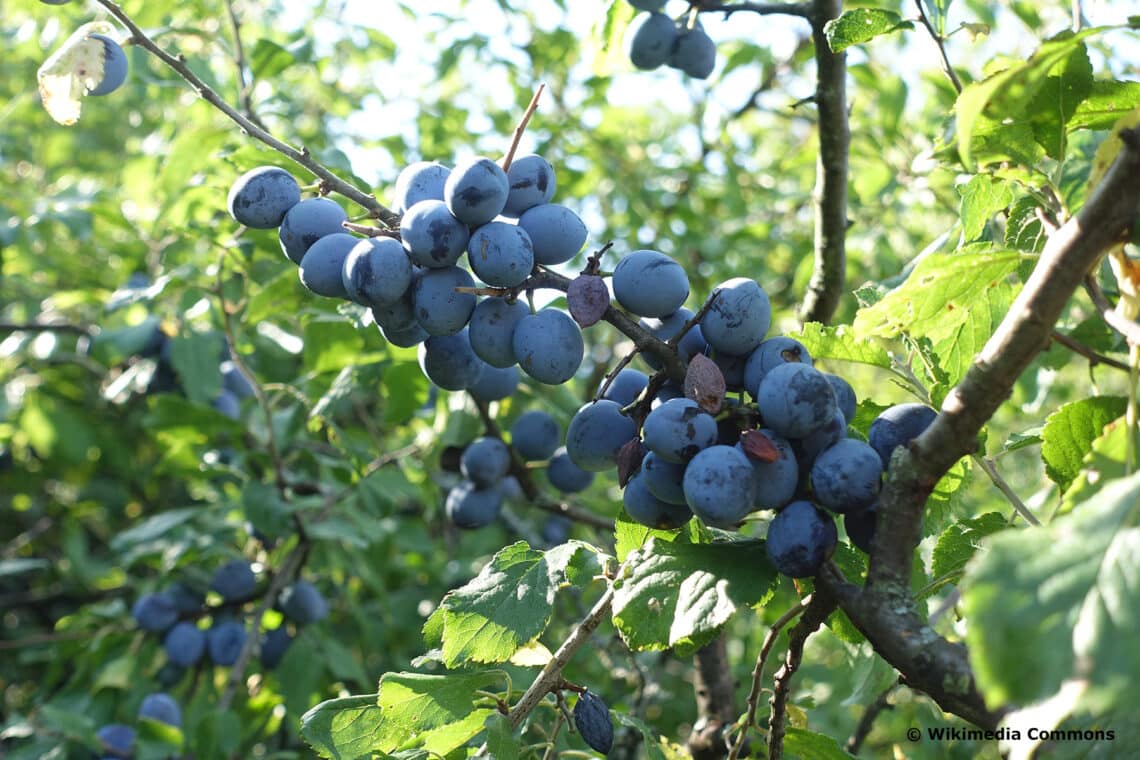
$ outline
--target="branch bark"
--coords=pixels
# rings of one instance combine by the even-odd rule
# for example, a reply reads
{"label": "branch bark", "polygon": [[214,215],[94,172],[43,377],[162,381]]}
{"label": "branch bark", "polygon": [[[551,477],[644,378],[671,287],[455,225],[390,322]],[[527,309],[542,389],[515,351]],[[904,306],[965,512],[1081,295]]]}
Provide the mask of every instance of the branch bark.
{"label": "branch bark", "polygon": [[892,457],[880,503],[878,524],[872,546],[867,583],[862,589],[846,581],[837,567],[828,563],[817,578],[819,587],[828,589],[881,656],[901,673],[905,684],[930,695],[942,708],[985,728],[995,728],[1007,706],[988,707],[977,690],[965,647],[940,637],[917,613],[909,588],[913,553],[919,543],[925,500],[937,482],[959,458],[976,451],[978,433],[1009,395],[1014,383],[1037,354],[1049,344],[1053,327],[1070,297],[1103,253],[1126,237],[1140,213],[1140,130],[1129,130],[1120,135],[1125,145],[1099,187],[1095,189],[1080,212],[1052,234],[1031,277],[963,380],[949,393],[936,420],[910,446],[897,449]]}
{"label": "branch bark", "polygon": [[814,270],[800,308],[800,321],[829,322],[839,305],[845,284],[846,256],[848,152],[850,140],[846,96],[846,53],[832,53],[824,32],[824,24],[842,14],[842,0],[814,0],[811,18],[817,73],[816,101],[818,117],[819,148],[816,185],[813,195],[815,206],[815,231]]}
{"label": "branch bark", "polygon": [[687,743],[694,760],[715,760],[726,756],[729,752],[723,734],[724,727],[732,724],[736,717],[735,698],[735,686],[728,658],[726,634],[722,632],[718,637],[697,651],[694,657],[694,689],[696,697],[698,720]]}

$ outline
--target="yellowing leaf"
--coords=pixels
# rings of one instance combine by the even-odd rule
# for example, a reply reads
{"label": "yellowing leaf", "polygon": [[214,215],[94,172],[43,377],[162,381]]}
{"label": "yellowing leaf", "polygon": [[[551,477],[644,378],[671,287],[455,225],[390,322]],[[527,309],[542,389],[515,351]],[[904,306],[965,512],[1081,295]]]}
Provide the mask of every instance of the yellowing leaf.
{"label": "yellowing leaf", "polygon": [[63,125],[71,125],[79,120],[81,109],[81,99],[90,89],[94,89],[103,79],[106,50],[103,41],[89,38],[93,34],[114,34],[115,28],[107,22],[90,22],[78,28],[41,66],[37,73],[38,87],[44,107],[55,121]]}

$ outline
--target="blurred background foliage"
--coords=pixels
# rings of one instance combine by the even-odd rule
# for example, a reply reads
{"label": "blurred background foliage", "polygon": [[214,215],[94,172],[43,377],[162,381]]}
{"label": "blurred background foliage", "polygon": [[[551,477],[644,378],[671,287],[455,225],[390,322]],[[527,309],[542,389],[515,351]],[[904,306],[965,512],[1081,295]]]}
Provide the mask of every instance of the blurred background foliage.
{"label": "blurred background foliage", "polygon": [[[463,394],[430,393],[411,350],[390,347],[356,309],[305,294],[271,231],[236,233],[223,199],[232,180],[251,166],[275,162],[309,183],[306,173],[250,140],[143,50],[131,47],[129,82],[110,97],[86,99],[79,123],[67,129],[52,122],[36,96],[36,68],[78,25],[102,14],[93,2],[53,7],[29,0],[6,0],[0,7],[0,323],[0,690],[0,753],[13,758],[85,757],[97,726],[134,715],[143,694],[166,686],[185,707],[187,745],[199,757],[293,757],[307,754],[296,734],[300,714],[324,698],[372,691],[381,672],[406,668],[423,649],[419,626],[446,590],[471,578],[497,547],[540,532],[546,515],[520,503],[509,522],[462,536],[442,516],[442,495],[455,479],[453,451],[480,433],[481,424]],[[636,247],[655,247],[686,263],[696,304],[717,283],[734,275],[757,278],[772,297],[778,331],[790,332],[811,268],[815,155],[812,52],[806,23],[738,15],[705,23],[720,45],[718,71],[707,84],[671,72],[633,73],[619,44],[632,10],[606,11],[610,3],[488,0],[443,3],[235,2],[249,82],[238,80],[238,50],[224,2],[190,0],[179,3],[123,3],[126,12],[231,102],[248,104],[269,130],[386,201],[398,169],[412,161],[500,155],[539,82],[548,89],[521,144],[557,167],[557,200],[579,210],[589,227],[588,251],[614,241],[607,264]],[[960,241],[961,167],[937,158],[947,146],[953,97],[928,40],[908,32],[851,51],[850,288],[892,281],[923,249],[953,251]],[[203,588],[216,565],[241,554],[274,569],[296,541],[294,518],[309,526],[305,571],[332,601],[331,617],[303,631],[278,669],[248,674],[230,713],[215,710],[229,671],[207,667],[165,684],[159,643],[135,629],[128,610],[139,595],[180,579]],[[681,742],[695,715],[688,663],[660,654],[630,655],[605,626],[601,638],[615,644],[574,662],[566,675]],[[791,713],[792,721],[833,736],[850,735],[864,706],[895,678],[865,644],[827,633],[811,640]],[[978,77],[994,46],[1016,58],[1069,23],[1069,2],[969,2],[956,3],[954,21],[979,25],[953,35],[949,54],[966,77]],[[1091,376],[1084,362],[1056,349],[1042,356],[990,429],[990,452],[1062,403],[1086,395]],[[497,409],[503,427],[525,409],[541,405],[566,421],[629,344],[607,326],[589,330],[588,362],[577,382],[554,390],[527,386]],[[269,420],[251,397],[235,421],[211,407],[230,351],[243,357],[267,393]],[[787,579],[771,605],[732,624],[729,654],[743,685],[766,626],[795,601]],[[933,703],[899,692],[899,708],[881,718],[867,750],[884,754],[909,725],[942,720]],[[1046,499],[1036,452],[1014,452],[1000,462],[1017,492]],[[906,395],[875,369],[835,367],[850,378],[862,398],[883,406]],[[991,483],[975,478],[953,507],[963,518],[1005,508]],[[1137,58],[1113,54],[1121,39],[1108,35],[1091,43],[1100,74],[1134,75]],[[993,747],[963,742],[906,748],[909,757],[996,757]],[[612,518],[621,497],[609,479],[601,479],[576,503]],[[551,645],[586,608],[580,599],[560,610],[547,640]],[[1073,145],[1070,171],[1079,178],[1100,136]],[[292,497],[287,502],[275,486],[271,440],[280,452]],[[1105,393],[1121,391],[1123,380],[1097,370],[1091,381]],[[168,336],[175,374],[164,373],[155,331]],[[603,545],[613,537],[579,525],[573,535]],[[850,323],[859,301],[848,294],[835,322]],[[1067,326],[1081,324],[1089,308],[1075,302]],[[1088,340],[1109,351],[1121,348],[1099,332]],[[53,324],[53,330],[13,330],[28,322]],[[909,16],[910,2],[877,2]]]}

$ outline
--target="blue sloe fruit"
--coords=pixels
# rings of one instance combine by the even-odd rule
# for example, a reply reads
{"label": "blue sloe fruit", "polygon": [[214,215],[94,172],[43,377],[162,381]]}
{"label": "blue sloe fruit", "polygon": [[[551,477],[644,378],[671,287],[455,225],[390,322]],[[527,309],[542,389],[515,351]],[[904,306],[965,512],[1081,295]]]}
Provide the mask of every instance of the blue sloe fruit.
{"label": "blue sloe fruit", "polygon": [[339,204],[328,198],[318,197],[300,201],[289,209],[282,219],[278,233],[278,238],[283,252],[290,260],[299,265],[305,253],[320,238],[330,234],[345,232],[342,223],[347,220],[347,213]]}
{"label": "blue sloe fruit", "polygon": [[574,463],[568,454],[566,448],[562,447],[557,450],[550,460],[546,469],[548,481],[558,490],[563,493],[577,493],[586,489],[591,485],[595,476],[594,472],[584,470]]}
{"label": "blue sloe fruit", "polygon": [[472,233],[467,246],[469,264],[477,277],[488,285],[499,287],[514,287],[524,282],[534,268],[534,251],[528,233],[518,225],[493,221],[479,227]]}
{"label": "blue sloe fruit", "polygon": [[400,228],[402,243],[412,261],[420,266],[432,268],[450,267],[456,264],[466,248],[470,237],[470,231],[466,224],[455,217],[442,201],[429,199],[418,202],[406,211],[401,219]]}
{"label": "blue sloe fruit", "polygon": [[929,427],[937,416],[937,412],[931,408],[919,403],[906,403],[895,405],[885,410],[871,423],[868,433],[868,441],[878,454],[885,470],[896,447],[906,445]]}
{"label": "blue sloe fruit", "polygon": [[370,307],[393,303],[401,299],[412,283],[413,266],[402,245],[393,238],[381,237],[359,240],[350,250],[342,265],[342,281],[348,297],[355,302]]}
{"label": "blue sloe fruit", "polygon": [[480,488],[488,488],[499,482],[509,472],[511,461],[510,451],[502,440],[488,436],[477,438],[465,448],[460,460],[460,470],[464,477],[472,481]]}
{"label": "blue sloe fruit", "polygon": [[545,460],[553,456],[559,445],[560,439],[560,426],[553,416],[544,410],[536,409],[522,413],[510,427],[511,445],[524,460],[532,461]]}
{"label": "blue sloe fruit", "polygon": [[518,322],[531,313],[526,303],[520,300],[510,301],[504,298],[491,297],[483,299],[476,304],[469,321],[469,333],[472,347],[477,355],[493,367],[506,367],[516,364],[513,346],[513,335]]}
{"label": "blue sloe fruit", "polygon": [[166,634],[163,640],[163,647],[170,661],[181,667],[189,667],[197,663],[204,654],[206,647],[206,633],[188,621],[182,621],[173,626]]}
{"label": "blue sloe fruit", "polygon": [[280,608],[285,617],[299,625],[303,625],[316,622],[326,617],[329,611],[327,602],[322,594],[311,582],[299,580],[283,591],[280,598]]}
{"label": "blue sloe fruit", "polygon": [[728,445],[714,445],[697,453],[687,465],[683,482],[683,488],[687,503],[693,513],[708,525],[733,530],[754,507],[755,491],[752,463],[742,451]]}
{"label": "blue sloe fruit", "polygon": [[628,254],[620,260],[613,271],[612,282],[614,295],[623,307],[634,314],[646,317],[664,317],[674,313],[682,306],[689,294],[689,283],[687,275],[681,265],[665,254],[653,250],[641,249]]}
{"label": "blue sloe fruit", "polygon": [[825,561],[834,551],[838,538],[838,534],[833,518],[808,501],[799,500],[792,502],[782,509],[769,524],[766,541],[766,552],[769,560],[778,572],[793,578],[803,578],[815,575]]}
{"label": "blue sloe fruit", "polygon": [[845,513],[866,508],[874,501],[880,490],[883,469],[879,454],[869,445],[859,440],[847,438],[839,441],[819,454],[811,468],[811,484],[815,499],[821,506],[838,513]]}
{"label": "blue sloe fruit", "polygon": [[649,490],[643,470],[631,478],[626,485],[623,494],[623,506],[630,518],[643,525],[657,529],[668,530],[680,528],[692,518],[693,514],[686,504],[675,504],[660,499]]}
{"label": "blue sloe fruit", "polygon": [[486,364],[472,351],[466,328],[453,335],[433,336],[426,339],[418,348],[418,358],[421,369],[431,382],[444,390],[457,391],[464,390],[476,384]]}
{"label": "blue sloe fruit", "polygon": [[177,728],[181,728],[182,722],[181,709],[176,701],[168,694],[164,692],[156,692],[147,695],[141,703],[138,714],[139,718],[145,718],[155,720]]}
{"label": "blue sloe fruit", "polygon": [[247,633],[245,626],[236,620],[224,620],[214,624],[207,632],[207,652],[210,658],[216,665],[225,666],[233,665],[237,660],[246,641]]}
{"label": "blue sloe fruit", "polygon": [[613,725],[610,716],[608,707],[602,698],[596,694],[587,690],[579,695],[572,712],[576,729],[589,747],[604,755],[608,754],[612,748],[614,737]]}
{"label": "blue sloe fruit", "polygon": [[332,233],[318,239],[305,253],[299,266],[299,276],[302,283],[306,288],[317,295],[345,299],[350,298],[343,281],[343,271],[345,260],[361,239],[346,233]]}
{"label": "blue sloe fruit", "polygon": [[475,282],[467,271],[455,266],[445,268],[420,270],[415,273],[412,287],[416,320],[432,336],[454,335],[465,327],[475,307],[476,297],[472,293],[455,291],[457,287],[472,288]]}
{"label": "blue sloe fruit", "polygon": [[549,202],[553,196],[556,185],[554,169],[546,159],[536,154],[527,154],[514,159],[507,171],[507,175],[510,188],[506,204],[502,213],[506,216],[517,217],[532,207]]}
{"label": "blue sloe fruit", "polygon": [[125,82],[128,71],[128,60],[125,52],[118,42],[103,34],[91,34],[88,38],[102,42],[105,50],[104,59],[104,65],[102,78],[96,86],[87,91],[87,95],[98,96],[106,95],[116,90]]}
{"label": "blue sloe fruit", "polygon": [[505,207],[510,189],[509,177],[498,164],[490,159],[481,157],[466,160],[456,165],[448,176],[444,186],[444,200],[451,213],[464,223],[474,227],[489,222],[502,212]]}
{"label": "blue sloe fruit", "polygon": [[599,400],[580,407],[571,420],[566,433],[566,449],[571,461],[583,470],[594,472],[602,471],[616,467],[619,450],[630,440],[638,436],[634,421],[621,413],[621,408],[617,403],[607,400]]}
{"label": "blue sloe fruit", "polygon": [[526,210],[519,216],[519,227],[526,231],[531,240],[535,262],[544,265],[555,265],[567,262],[580,252],[587,239],[587,228],[576,212],[569,208],[558,204],[544,203]]}
{"label": "blue sloe fruit", "polygon": [[756,398],[758,408],[766,426],[782,437],[793,439],[803,438],[833,422],[838,408],[834,392],[823,374],[809,365],[797,363],[789,363],[776,366],[765,375],[758,388]]}
{"label": "blue sloe fruit", "polygon": [[763,340],[771,323],[771,307],[767,294],[756,281],[748,278],[733,278],[718,285],[710,296],[716,298],[701,323],[703,337],[713,349],[738,356],[745,356],[755,349]]}
{"label": "blue sloe fruit", "polygon": [[260,166],[243,174],[232,184],[227,197],[227,207],[232,217],[240,224],[255,229],[270,229],[279,227],[286,213],[300,202],[300,187],[295,178],[287,171],[275,166]]}
{"label": "blue sloe fruit", "polygon": [[537,313],[523,317],[516,326],[512,338],[512,347],[520,368],[540,383],[551,385],[561,384],[573,377],[584,358],[584,343],[580,327],[566,312],[552,308],[546,308]]}
{"label": "blue sloe fruit", "polygon": [[468,529],[476,529],[488,525],[497,518],[501,509],[503,499],[501,491],[495,487],[480,489],[473,481],[465,480],[450,489],[445,502],[445,513],[452,523],[461,528]]}

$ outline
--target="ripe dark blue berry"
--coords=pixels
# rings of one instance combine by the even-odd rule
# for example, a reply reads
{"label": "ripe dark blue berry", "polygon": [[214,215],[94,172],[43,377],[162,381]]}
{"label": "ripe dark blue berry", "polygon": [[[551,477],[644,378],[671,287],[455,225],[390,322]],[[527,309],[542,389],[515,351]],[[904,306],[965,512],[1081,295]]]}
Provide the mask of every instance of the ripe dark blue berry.
{"label": "ripe dark blue berry", "polygon": [[614,736],[613,726],[606,703],[597,695],[586,690],[579,697],[573,709],[573,716],[576,728],[584,740],[592,749],[603,754],[608,754],[612,748]]}

